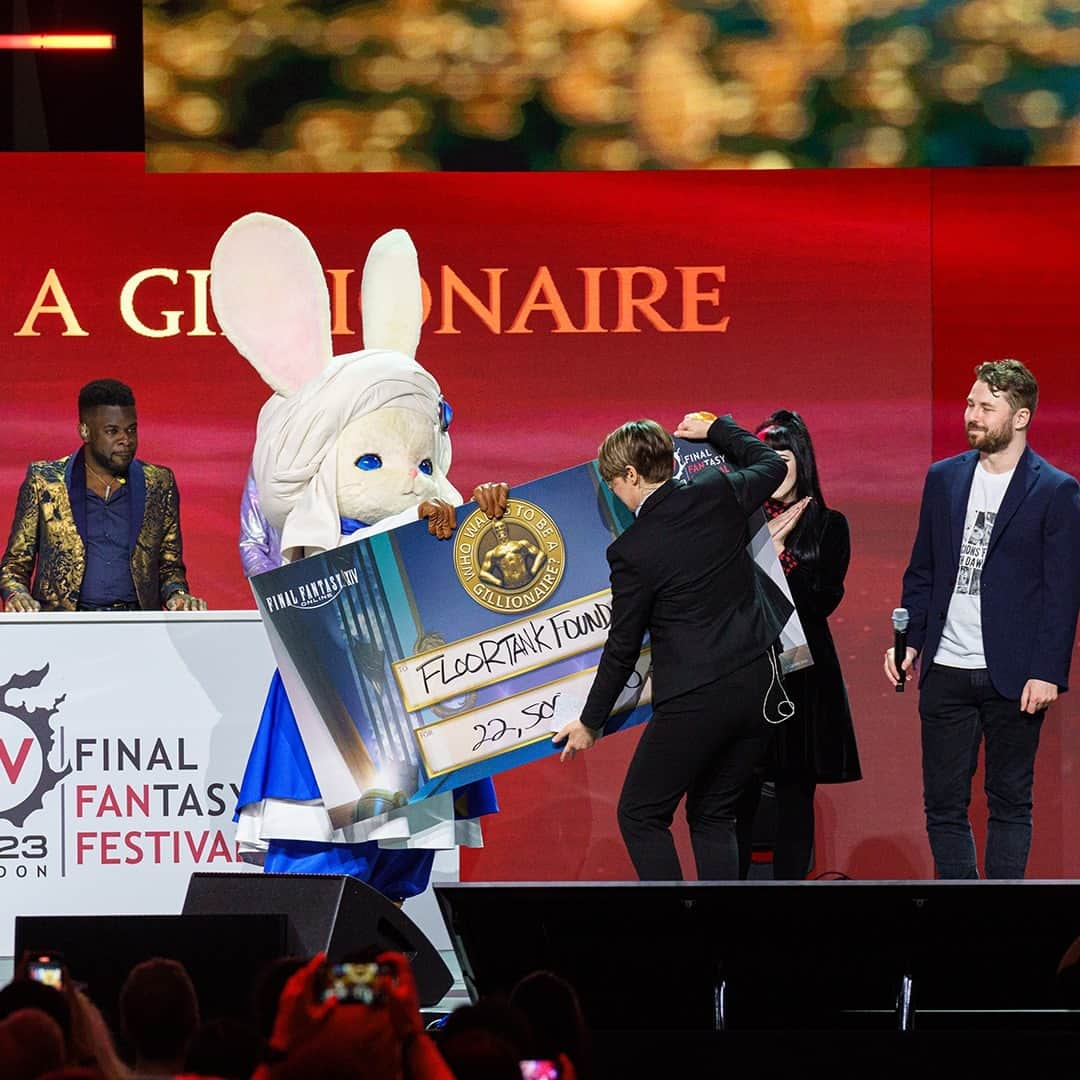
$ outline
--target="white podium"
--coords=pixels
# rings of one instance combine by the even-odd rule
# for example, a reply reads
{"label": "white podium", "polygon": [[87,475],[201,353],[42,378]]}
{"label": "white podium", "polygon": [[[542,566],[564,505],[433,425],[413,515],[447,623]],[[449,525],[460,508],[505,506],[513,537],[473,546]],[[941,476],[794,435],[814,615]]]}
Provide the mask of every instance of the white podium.
{"label": "white podium", "polygon": [[[192,871],[261,872],[238,861],[232,817],[241,778],[275,663],[257,611],[221,612],[151,612],[0,614],[0,943],[0,956],[12,955],[15,915],[173,914],[180,913]],[[438,949],[450,946],[430,889],[405,908]],[[436,880],[457,880],[457,852],[440,852],[436,860]]]}

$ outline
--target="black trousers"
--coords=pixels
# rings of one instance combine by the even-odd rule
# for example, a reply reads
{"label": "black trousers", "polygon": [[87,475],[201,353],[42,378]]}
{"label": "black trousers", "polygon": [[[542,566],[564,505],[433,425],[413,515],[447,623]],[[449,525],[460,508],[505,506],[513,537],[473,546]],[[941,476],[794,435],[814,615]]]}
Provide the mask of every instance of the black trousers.
{"label": "black trousers", "polygon": [[619,801],[618,819],[622,835],[638,876],[643,880],[674,881],[685,880],[670,829],[676,808],[684,795],[698,878],[702,880],[737,880],[739,867],[735,827],[737,802],[767,749],[769,728],[763,712],[772,677],[769,655],[765,654],[740,670],[659,706],[646,726],[628,770]]}

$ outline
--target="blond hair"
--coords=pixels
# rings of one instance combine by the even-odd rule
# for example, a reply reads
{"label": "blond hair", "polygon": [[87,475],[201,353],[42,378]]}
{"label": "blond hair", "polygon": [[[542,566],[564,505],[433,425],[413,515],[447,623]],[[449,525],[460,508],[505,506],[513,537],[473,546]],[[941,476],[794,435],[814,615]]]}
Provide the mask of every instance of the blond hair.
{"label": "blond hair", "polygon": [[674,471],[674,443],[670,434],[652,419],[642,419],[625,423],[606,437],[598,450],[598,465],[601,476],[608,483],[617,476],[624,475],[629,467],[633,466],[646,483],[661,483],[671,478]]}

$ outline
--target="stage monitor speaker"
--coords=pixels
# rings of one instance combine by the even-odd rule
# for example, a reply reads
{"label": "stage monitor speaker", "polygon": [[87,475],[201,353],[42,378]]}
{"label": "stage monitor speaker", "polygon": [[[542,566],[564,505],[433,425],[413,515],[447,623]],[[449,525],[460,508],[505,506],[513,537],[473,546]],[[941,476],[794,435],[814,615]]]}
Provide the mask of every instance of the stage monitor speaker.
{"label": "stage monitor speaker", "polygon": [[256,979],[270,962],[288,954],[288,919],[283,915],[234,913],[224,916],[140,915],[58,916],[15,916],[15,960],[26,951],[60,953],[72,978],[83,986],[115,1031],[120,1029],[116,1010],[120,989],[133,966],[157,956],[177,960],[185,967],[195,987],[203,1019],[250,1018]]}
{"label": "stage monitor speaker", "polygon": [[422,1006],[435,1006],[453,986],[453,976],[440,954],[413,921],[381,893],[355,878],[343,875],[222,873],[197,873],[191,875],[183,910],[183,914],[220,915],[243,912],[287,915],[291,928],[290,951],[306,957],[325,950],[331,960],[374,947],[382,951],[402,952],[410,961]]}

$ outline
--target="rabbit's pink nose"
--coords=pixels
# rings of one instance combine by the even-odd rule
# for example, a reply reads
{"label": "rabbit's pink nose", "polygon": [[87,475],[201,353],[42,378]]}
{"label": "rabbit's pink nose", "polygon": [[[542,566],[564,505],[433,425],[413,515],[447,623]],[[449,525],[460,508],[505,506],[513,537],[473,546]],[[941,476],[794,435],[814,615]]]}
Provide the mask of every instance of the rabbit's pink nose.
{"label": "rabbit's pink nose", "polygon": [[408,474],[411,479],[415,479],[418,473],[418,469],[415,467],[411,467]]}

